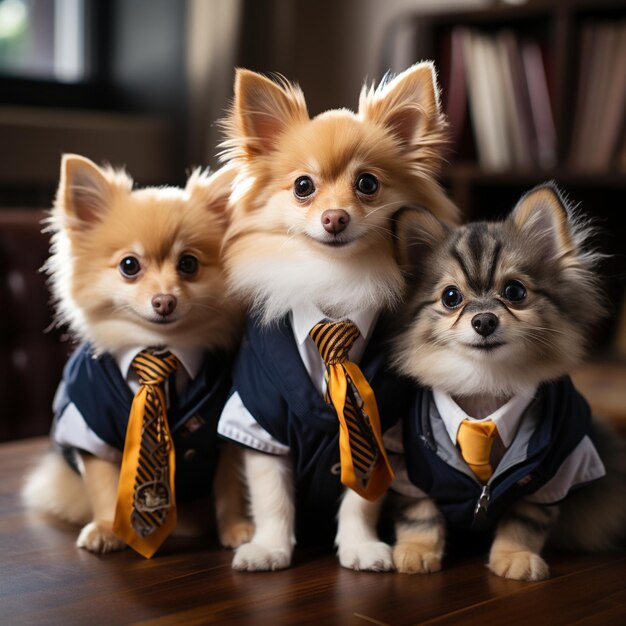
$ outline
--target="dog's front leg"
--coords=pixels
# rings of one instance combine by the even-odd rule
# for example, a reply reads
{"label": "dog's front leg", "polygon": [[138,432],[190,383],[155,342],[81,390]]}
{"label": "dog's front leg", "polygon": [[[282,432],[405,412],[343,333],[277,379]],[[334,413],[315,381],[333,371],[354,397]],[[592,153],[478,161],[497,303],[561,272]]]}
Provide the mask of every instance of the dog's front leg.
{"label": "dog's front leg", "polygon": [[87,454],[81,454],[81,472],[93,513],[93,520],[83,527],[77,540],[77,546],[95,553],[105,553],[124,549],[127,545],[113,533],[112,529],[116,506],[120,469],[119,465],[103,459]]}
{"label": "dog's front leg", "polygon": [[338,530],[336,538],[336,542],[340,564],[344,567],[356,570],[383,571],[393,570],[393,564],[391,547],[385,543],[380,541],[377,534],[377,528],[380,510],[384,500],[384,496],[373,502],[365,499],[350,489],[346,489],[338,514]]}
{"label": "dog's front leg", "polygon": [[227,442],[221,442],[219,460],[214,481],[215,506],[218,537],[224,547],[236,548],[252,539],[254,528],[252,522],[247,518],[245,510],[246,500],[243,482],[244,478],[241,468],[243,450],[235,444]]}
{"label": "dog's front leg", "polygon": [[491,548],[488,566],[491,571],[503,577],[519,580],[536,581],[546,579],[549,575],[549,570],[547,565],[540,555],[548,534],[558,515],[558,506],[541,505],[521,500],[514,504],[499,524],[496,530],[496,534]]}
{"label": "dog's front leg", "polygon": [[396,493],[394,498],[397,510],[395,527],[396,535],[396,543],[393,549],[394,564],[399,572],[409,574],[438,572],[441,568],[445,544],[445,521],[434,501],[427,497],[415,499],[402,496]]}
{"label": "dog's front leg", "polygon": [[232,565],[234,569],[248,571],[264,571],[287,568],[290,564],[295,541],[294,525],[295,520],[294,488],[291,462],[289,456],[277,456],[245,449],[244,454],[244,465],[250,500],[250,510],[255,527],[255,531],[251,542],[242,545],[236,550]]}

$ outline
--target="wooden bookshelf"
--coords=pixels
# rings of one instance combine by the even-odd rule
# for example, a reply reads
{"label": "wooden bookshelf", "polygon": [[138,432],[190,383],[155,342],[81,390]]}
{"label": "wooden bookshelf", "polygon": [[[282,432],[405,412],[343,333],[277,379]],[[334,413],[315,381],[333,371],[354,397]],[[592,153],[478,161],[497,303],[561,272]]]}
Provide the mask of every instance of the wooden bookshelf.
{"label": "wooden bookshelf", "polygon": [[[618,354],[618,318],[626,319],[626,158],[623,153],[626,142],[626,116],[622,106],[626,99],[620,88],[608,89],[593,102],[602,125],[612,107],[612,127],[606,127],[614,144],[610,160],[601,167],[578,162],[572,157],[573,141],[580,118],[578,99],[586,92],[581,80],[591,80],[598,68],[586,69],[582,41],[597,24],[614,24],[624,30],[615,39],[626,38],[626,1],[618,0],[531,0],[523,5],[498,4],[469,11],[452,11],[426,15],[419,15],[419,3],[415,2],[416,12],[400,20],[387,34],[384,50],[389,54],[394,50],[394,40],[402,28],[401,41],[406,41],[406,26],[412,26],[413,59],[433,59],[437,65],[442,91],[442,102],[450,120],[452,141],[442,180],[468,219],[494,219],[506,214],[523,192],[546,180],[555,180],[584,213],[593,217],[602,231],[596,244],[611,257],[599,270],[604,274],[607,294],[613,309],[611,318],[598,332],[594,342],[596,355],[625,356]],[[478,71],[482,88],[492,90],[481,100],[491,106],[490,99],[502,97],[501,110],[508,113],[507,121],[519,122],[520,104],[498,93],[497,89],[519,87],[519,75],[508,78],[514,68],[501,60],[507,37],[521,48],[526,45],[541,58],[555,133],[553,160],[539,158],[537,149],[526,155],[508,145],[507,158],[498,159],[498,154],[485,158],[484,132],[480,143],[480,130],[469,81]],[[626,46],[614,46],[610,50],[613,75],[608,73],[611,84],[626,71]],[[493,46],[490,56],[472,56],[467,44],[467,37],[473,37],[485,46]],[[462,77],[466,85],[459,90],[459,38],[462,44]],[[492,133],[491,140],[502,141],[502,127],[511,138],[516,134],[507,126],[500,125],[500,135]],[[523,140],[530,128],[519,123]],[[539,138],[537,124],[532,120],[536,143]],[[391,58],[382,58],[382,66],[391,66]],[[465,97],[463,106],[449,97]],[[478,68],[473,61],[482,60],[486,63]],[[603,34],[594,37],[605,40]]]}

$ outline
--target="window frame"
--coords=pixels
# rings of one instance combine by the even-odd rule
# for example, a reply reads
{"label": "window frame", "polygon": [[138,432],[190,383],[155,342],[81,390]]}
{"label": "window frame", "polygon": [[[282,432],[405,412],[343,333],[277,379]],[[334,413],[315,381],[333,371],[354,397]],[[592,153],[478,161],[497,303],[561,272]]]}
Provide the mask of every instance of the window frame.
{"label": "window frame", "polygon": [[105,0],[85,0],[85,54],[86,78],[80,81],[70,83],[48,79],[21,77],[0,73],[0,106],[19,106],[76,109],[113,109],[113,101],[107,88],[108,66],[107,49],[112,13],[112,3]]}

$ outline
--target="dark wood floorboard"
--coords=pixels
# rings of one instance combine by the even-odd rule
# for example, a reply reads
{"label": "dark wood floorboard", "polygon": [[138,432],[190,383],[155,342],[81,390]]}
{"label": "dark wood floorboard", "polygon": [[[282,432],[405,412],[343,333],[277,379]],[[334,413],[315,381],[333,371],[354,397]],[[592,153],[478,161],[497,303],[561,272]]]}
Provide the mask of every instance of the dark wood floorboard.
{"label": "dark wood floorboard", "polygon": [[497,578],[486,569],[483,559],[472,558],[453,563],[443,572],[426,576],[351,572],[338,566],[334,556],[313,550],[298,551],[293,568],[281,572],[246,574],[230,569],[231,553],[212,544],[208,539],[173,538],[158,557],[146,561],[129,551],[97,557],[73,546],[78,529],[25,513],[17,494],[26,469],[46,447],[45,439],[0,445],[0,624],[57,624],[65,626],[88,624],[144,624],[148,625],[257,624],[276,626],[283,624],[358,625],[462,624],[501,625],[577,624],[626,625],[626,554],[603,555],[551,555],[552,579],[541,583],[524,583]]}

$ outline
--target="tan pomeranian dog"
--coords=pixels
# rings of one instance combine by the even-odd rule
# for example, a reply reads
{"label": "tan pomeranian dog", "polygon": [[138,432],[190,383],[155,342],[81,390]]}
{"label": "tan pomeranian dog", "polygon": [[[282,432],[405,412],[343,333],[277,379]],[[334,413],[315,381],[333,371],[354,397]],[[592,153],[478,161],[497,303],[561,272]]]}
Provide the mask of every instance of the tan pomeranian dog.
{"label": "tan pomeranian dog", "polygon": [[[223,168],[212,175],[196,170],[183,189],[171,187],[133,189],[133,181],[125,172],[101,167],[78,155],[65,155],[62,160],[60,184],[47,229],[52,235],[51,256],[46,265],[60,326],[65,324],[79,345],[66,366],[55,400],[52,438],[55,446],[29,476],[23,492],[29,506],[83,526],[76,545],[99,554],[124,548],[126,543],[113,530],[125,440],[133,396],[141,386],[135,358],[143,349],[167,351],[176,358],[175,370],[163,384],[169,429],[164,445],[175,448],[175,481],[160,485],[172,503],[198,499],[209,495],[214,472],[220,539],[227,544],[238,544],[250,535],[250,526],[241,515],[243,504],[231,453],[222,454],[218,471],[216,423],[230,388],[230,364],[240,336],[242,317],[239,307],[227,293],[219,252],[228,222],[227,203],[233,176],[232,168]],[[146,500],[156,500],[154,492],[146,492]],[[168,429],[159,425],[159,434]]]}
{"label": "tan pomeranian dog", "polygon": [[[444,140],[445,121],[440,110],[434,66],[421,62],[395,77],[386,77],[377,88],[363,88],[357,113],[344,109],[330,110],[311,119],[300,87],[283,80],[274,81],[246,69],[236,72],[234,107],[224,124],[227,135],[224,158],[238,167],[232,198],[233,219],[225,240],[225,262],[231,290],[251,308],[245,340],[234,369],[234,391],[218,424],[220,435],[246,446],[244,462],[256,532],[251,542],[237,549],[232,567],[242,570],[273,570],[289,566],[295,542],[311,526],[316,537],[336,534],[340,564],[353,569],[385,570],[392,569],[391,548],[377,539],[376,526],[382,497],[358,495],[383,462],[384,450],[378,447],[358,486],[345,490],[351,471],[342,458],[351,434],[338,419],[337,401],[327,383],[331,368],[322,356],[326,334],[310,335],[318,324],[338,324],[356,338],[342,356],[361,371],[376,398],[381,423],[374,427],[361,406],[357,412],[364,438],[378,437],[401,413],[401,384],[384,363],[382,337],[403,294],[403,277],[396,260],[394,213],[407,204],[425,206],[443,220],[456,221],[457,211],[436,182]],[[363,394],[350,381],[344,393]]]}
{"label": "tan pomeranian dog", "polygon": [[440,570],[445,550],[490,548],[488,568],[502,577],[524,580],[546,579],[549,567],[540,555],[545,543],[581,550],[604,550],[617,546],[626,534],[626,458],[624,444],[591,414],[588,406],[566,374],[583,359],[591,328],[604,314],[604,301],[596,265],[602,256],[591,247],[592,227],[573,211],[555,185],[548,182],[525,194],[507,219],[496,223],[477,222],[452,230],[427,212],[413,211],[405,216],[413,231],[408,252],[411,296],[408,300],[406,325],[395,342],[397,368],[420,383],[402,431],[398,427],[387,432],[387,446],[401,454],[393,489],[406,497],[397,516],[394,562],[399,572],[422,573]]}

